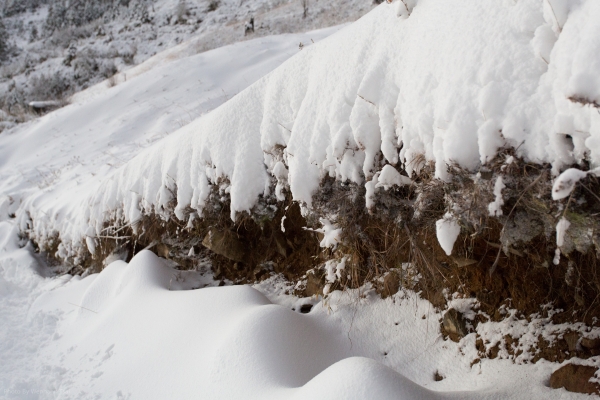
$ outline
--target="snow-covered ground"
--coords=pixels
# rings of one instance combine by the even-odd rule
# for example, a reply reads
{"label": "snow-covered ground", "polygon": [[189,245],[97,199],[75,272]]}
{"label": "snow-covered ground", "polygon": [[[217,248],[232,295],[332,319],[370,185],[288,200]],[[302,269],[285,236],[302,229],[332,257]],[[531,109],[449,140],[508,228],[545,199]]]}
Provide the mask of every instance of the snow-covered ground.
{"label": "snow-covered ground", "polygon": [[11,197],[4,199],[4,205],[12,204],[8,209],[0,207],[4,219],[11,208],[19,207],[24,202],[40,207],[47,213],[66,216],[70,207],[81,203],[100,182],[143,150],[225,102],[300,51],[299,44],[305,42],[307,48],[342,27],[334,27],[307,33],[273,36],[246,41],[188,57],[173,60],[166,56],[141,64],[127,81],[113,87],[103,82],[77,95],[72,104],[38,119],[18,126],[0,135],[0,192]]}
{"label": "snow-covered ground", "polygon": [[[541,361],[536,364],[517,365],[508,360],[477,360],[473,333],[458,344],[442,338],[439,329],[440,314],[428,303],[412,292],[403,290],[384,301],[370,288],[345,292],[334,291],[324,302],[321,298],[297,298],[285,294],[286,285],[275,276],[255,286],[214,287],[219,283],[201,272],[174,271],[150,251],[139,252],[129,264],[117,260],[101,273],[82,278],[77,276],[43,277],[45,269],[26,242],[20,242],[15,224],[4,222],[0,224],[0,318],[0,399],[163,399],[167,398],[240,399],[539,399],[576,399],[589,397],[547,387],[549,375],[559,365]],[[307,315],[299,312],[303,304],[314,305]]]}

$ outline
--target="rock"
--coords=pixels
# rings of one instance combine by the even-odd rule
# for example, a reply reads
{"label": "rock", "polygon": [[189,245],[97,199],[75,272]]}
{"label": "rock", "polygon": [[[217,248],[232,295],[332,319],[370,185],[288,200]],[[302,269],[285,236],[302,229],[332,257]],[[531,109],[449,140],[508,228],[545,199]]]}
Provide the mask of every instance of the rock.
{"label": "rock", "polygon": [[596,356],[600,355],[600,338],[593,338],[583,337],[580,343],[583,348],[589,352],[592,356]]}
{"label": "rock", "polygon": [[567,344],[570,353],[571,352],[575,352],[577,349],[577,344],[579,341],[579,337],[580,337],[579,333],[571,331],[565,333],[563,337]]}
{"label": "rock", "polygon": [[400,278],[398,274],[394,271],[390,271],[389,273],[385,275],[382,286],[380,292],[382,298],[386,298],[391,296],[397,293],[400,287]]}
{"label": "rock", "polygon": [[581,340],[581,346],[589,350],[600,350],[600,338],[593,338],[583,337]]}
{"label": "rock", "polygon": [[237,238],[235,234],[229,231],[215,231],[211,230],[204,239],[202,243],[204,246],[215,253],[234,261],[241,262],[247,261],[245,259],[245,247],[242,241]]}
{"label": "rock", "polygon": [[468,330],[466,326],[466,321],[461,313],[454,309],[449,309],[445,314],[443,318],[442,325],[442,329],[448,336],[452,341],[457,342],[468,334]]}
{"label": "rock", "polygon": [[593,377],[597,369],[597,367],[577,365],[569,363],[553,372],[550,378],[550,387],[556,389],[564,387],[567,391],[580,393],[593,394],[600,394],[600,386],[588,380]]}
{"label": "rock", "polygon": [[170,257],[170,252],[169,248],[166,244],[162,243],[160,243],[156,245],[156,254],[160,257],[167,259],[171,258]]}
{"label": "rock", "polygon": [[253,274],[254,281],[259,281],[263,280],[263,278],[268,276],[270,272],[261,265],[259,265],[254,269]]}
{"label": "rock", "polygon": [[277,249],[278,253],[284,257],[288,257],[289,249],[288,244],[284,235],[279,232],[276,231],[274,235],[274,239]]}

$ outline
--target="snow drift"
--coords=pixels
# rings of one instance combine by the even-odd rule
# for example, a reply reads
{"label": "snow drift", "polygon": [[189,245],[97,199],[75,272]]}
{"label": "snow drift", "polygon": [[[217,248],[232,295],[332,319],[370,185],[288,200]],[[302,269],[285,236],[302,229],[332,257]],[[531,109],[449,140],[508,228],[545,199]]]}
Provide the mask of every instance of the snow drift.
{"label": "snow drift", "polygon": [[[193,290],[196,272],[185,273],[172,269],[150,251],[140,252],[128,264],[117,260],[100,273],[84,277],[66,275],[44,279],[34,269],[44,270],[37,262],[30,246],[19,248],[18,231],[9,221],[0,225],[0,314],[7,323],[0,326],[0,354],[5,362],[0,365],[0,386],[6,399],[71,399],[126,398],[288,399],[429,399],[566,398],[566,393],[545,387],[546,377],[555,366],[551,363],[541,362],[535,365],[516,365],[504,360],[482,360],[475,366],[474,334],[464,345],[440,340],[437,324],[442,315],[411,291],[401,291],[392,298],[382,299],[366,287],[362,292],[333,292],[328,301],[300,298],[283,294],[271,281],[253,288],[249,286],[211,287]],[[309,314],[301,314],[292,306],[309,302],[314,305]],[[433,380],[436,371],[446,377],[440,381]],[[584,398],[574,394],[567,398]]]}
{"label": "snow drift", "polygon": [[30,209],[39,227],[46,221],[67,240],[78,242],[91,225],[98,235],[107,218],[121,218],[131,223],[144,211],[161,212],[171,202],[176,202],[175,213],[180,220],[201,212],[213,184],[226,184],[231,198],[231,216],[251,210],[260,196],[272,193],[272,180],[289,189],[294,199],[309,206],[322,177],[327,175],[359,184],[366,184],[384,165],[401,163],[408,175],[418,172],[423,160],[434,161],[438,179],[448,179],[447,165],[456,164],[472,170],[491,160],[502,147],[513,147],[526,161],[552,163],[555,173],[567,165],[585,160],[596,166],[600,161],[600,115],[595,108],[600,100],[600,85],[595,74],[600,61],[600,4],[594,1],[485,1],[466,3],[458,1],[422,0],[415,5],[404,2],[381,5],[365,17],[322,42],[303,51],[216,110],[192,122],[132,160],[102,184],[87,200],[64,213],[70,217],[49,218]]}

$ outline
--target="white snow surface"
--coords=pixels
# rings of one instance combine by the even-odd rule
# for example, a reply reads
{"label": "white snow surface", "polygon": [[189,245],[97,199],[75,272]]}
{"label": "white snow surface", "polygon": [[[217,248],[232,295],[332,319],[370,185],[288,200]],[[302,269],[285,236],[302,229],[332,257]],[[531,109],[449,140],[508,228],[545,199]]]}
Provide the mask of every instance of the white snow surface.
{"label": "white snow surface", "polygon": [[[471,365],[478,358],[472,333],[459,344],[443,340],[439,331],[440,313],[414,293],[403,290],[390,298],[382,299],[369,287],[347,292],[334,291],[327,299],[303,299],[285,294],[286,285],[275,276],[255,286],[217,287],[211,276],[173,270],[164,261],[148,251],[139,252],[129,263],[115,261],[99,274],[84,277],[43,277],[44,267],[36,258],[31,245],[19,241],[17,227],[11,222],[0,222],[0,318],[0,399],[229,399],[499,399],[583,399],[589,396],[547,388],[548,375],[559,366],[542,360],[535,364],[514,364],[508,360],[486,360]],[[314,304],[309,314],[298,313],[301,304]],[[436,372],[445,378],[437,383],[433,378]],[[490,324],[490,339],[496,327]]]}
{"label": "white snow surface", "polygon": [[[0,193],[8,197],[0,202],[6,203],[0,210],[0,219],[6,219],[7,213],[29,211],[36,222],[36,234],[42,238],[60,227],[54,223],[61,220],[68,225],[83,216],[73,209],[88,203],[89,194],[96,191],[101,181],[112,174],[145,148],[161,143],[162,139],[222,104],[299,51],[297,43],[306,42],[305,50],[341,27],[334,27],[303,34],[291,34],[254,39],[170,62],[163,57],[160,64],[140,65],[138,75],[114,87],[109,87],[104,83],[78,95],[74,103],[34,121],[19,126],[0,135]],[[130,205],[141,196],[129,191],[127,216],[134,220],[140,217],[139,209]],[[140,179],[152,178],[152,174],[145,171],[140,174]],[[94,229],[82,231],[86,237],[94,236]],[[70,231],[66,230],[60,234],[69,242]]]}
{"label": "white snow surface", "polygon": [[589,174],[594,174],[600,177],[600,168],[596,168],[592,170],[588,171],[583,171],[576,168],[569,168],[560,174],[556,179],[553,185],[552,192],[552,196],[554,200],[560,200],[565,198],[570,195],[578,182]]}
{"label": "white snow surface", "polygon": [[[491,159],[502,146],[514,146],[522,157],[535,162],[552,162],[556,171],[585,158],[594,166],[600,164],[600,115],[593,104],[600,101],[597,72],[600,61],[600,3],[593,0],[483,0],[475,2],[452,0],[408,0],[382,5],[361,20],[318,43],[335,30],[259,39],[166,63],[166,58],[113,88],[99,87],[76,98],[76,103],[0,135],[0,249],[0,399],[138,399],[191,398],[230,399],[333,398],[356,399],[581,399],[589,397],[547,388],[548,376],[559,365],[541,361],[534,365],[484,359],[479,362],[473,333],[458,343],[443,340],[439,330],[440,317],[431,304],[406,289],[383,300],[370,287],[328,294],[327,299],[302,299],[286,294],[287,287],[274,276],[256,286],[218,287],[209,274],[176,271],[147,250],[137,254],[131,262],[113,261],[102,273],[83,277],[48,277],[31,244],[18,239],[18,230],[33,227],[32,236],[42,239],[61,232],[60,256],[74,255],[84,247],[93,252],[94,239],[107,219],[135,222],[144,211],[164,212],[173,199],[179,219],[186,219],[188,207],[201,212],[212,185],[227,184],[233,214],[251,209],[259,196],[271,192],[270,179],[276,179],[280,197],[286,190],[308,206],[321,178],[328,174],[341,180],[370,185],[372,197],[382,175],[382,187],[399,178],[391,171],[399,162],[409,176],[418,171],[420,155],[436,163],[437,178],[448,179],[446,166],[453,162],[472,170]],[[438,222],[438,237],[448,255],[461,228],[450,218]],[[480,324],[477,330],[491,339],[504,336],[506,327]],[[538,337],[537,326],[512,324],[516,335]],[[325,246],[334,246],[341,232],[327,221]],[[331,280],[340,279],[344,267],[330,265]],[[299,314],[300,304],[313,304],[310,314]],[[445,378],[438,383],[433,379],[436,372]],[[6,221],[15,212],[18,219]]]}
{"label": "white snow surface", "polygon": [[503,212],[502,211],[502,206],[504,202],[502,195],[502,190],[506,187],[502,176],[498,176],[495,183],[494,188],[494,193],[495,199],[492,203],[488,204],[489,216],[501,216]]}
{"label": "white snow surface", "polygon": [[[195,119],[179,114],[179,120],[193,121],[146,150],[81,197],[72,195],[69,191],[55,192],[56,203],[45,201],[43,207],[30,200],[20,207],[35,220],[38,237],[60,230],[65,253],[76,253],[90,225],[98,231],[106,219],[119,218],[128,223],[142,211],[160,211],[173,199],[177,204],[175,214],[185,220],[188,207],[200,213],[213,184],[227,181],[232,215],[252,209],[260,195],[271,193],[270,175],[281,172],[281,162],[288,177],[278,180],[278,198],[287,188],[295,199],[309,206],[321,179],[325,174],[364,185],[380,170],[379,155],[383,154],[385,164],[401,163],[409,175],[419,169],[418,156],[435,162],[437,178],[448,179],[447,165],[454,163],[472,170],[491,159],[501,147],[516,147],[518,155],[535,162],[552,162],[556,173],[564,166],[587,158],[594,166],[600,162],[600,115],[594,105],[600,89],[592,68],[600,62],[600,45],[597,32],[600,28],[600,3],[592,0],[508,1],[485,0],[476,2],[421,0],[398,18],[396,5],[382,4],[360,20],[314,46],[306,47],[271,73],[208,114]],[[120,120],[115,116],[108,121],[96,120],[92,128],[100,130]],[[56,170],[50,169],[37,172],[51,185]],[[146,127],[160,135],[160,120],[152,119]],[[45,118],[66,123],[61,113],[52,113]],[[156,87],[169,91],[168,80],[162,80]],[[149,101],[157,95],[136,97],[137,102]],[[174,71],[180,65],[167,65],[162,71]],[[190,96],[180,106],[190,108]],[[113,99],[95,103],[99,108]],[[57,132],[43,129],[47,136]],[[79,177],[73,176],[69,181],[74,184]]]}
{"label": "white snow surface", "polygon": [[460,233],[460,226],[455,219],[451,213],[446,213],[444,217],[436,222],[436,235],[439,243],[442,248],[449,257],[452,253],[453,247]]}

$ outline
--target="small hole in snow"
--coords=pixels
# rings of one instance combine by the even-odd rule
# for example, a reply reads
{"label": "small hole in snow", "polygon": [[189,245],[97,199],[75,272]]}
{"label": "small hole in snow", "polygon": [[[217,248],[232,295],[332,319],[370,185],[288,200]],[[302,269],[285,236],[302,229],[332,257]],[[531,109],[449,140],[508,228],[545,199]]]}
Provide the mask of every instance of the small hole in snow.
{"label": "small hole in snow", "polygon": [[303,304],[300,309],[300,313],[305,314],[309,313],[312,309],[312,304]]}

